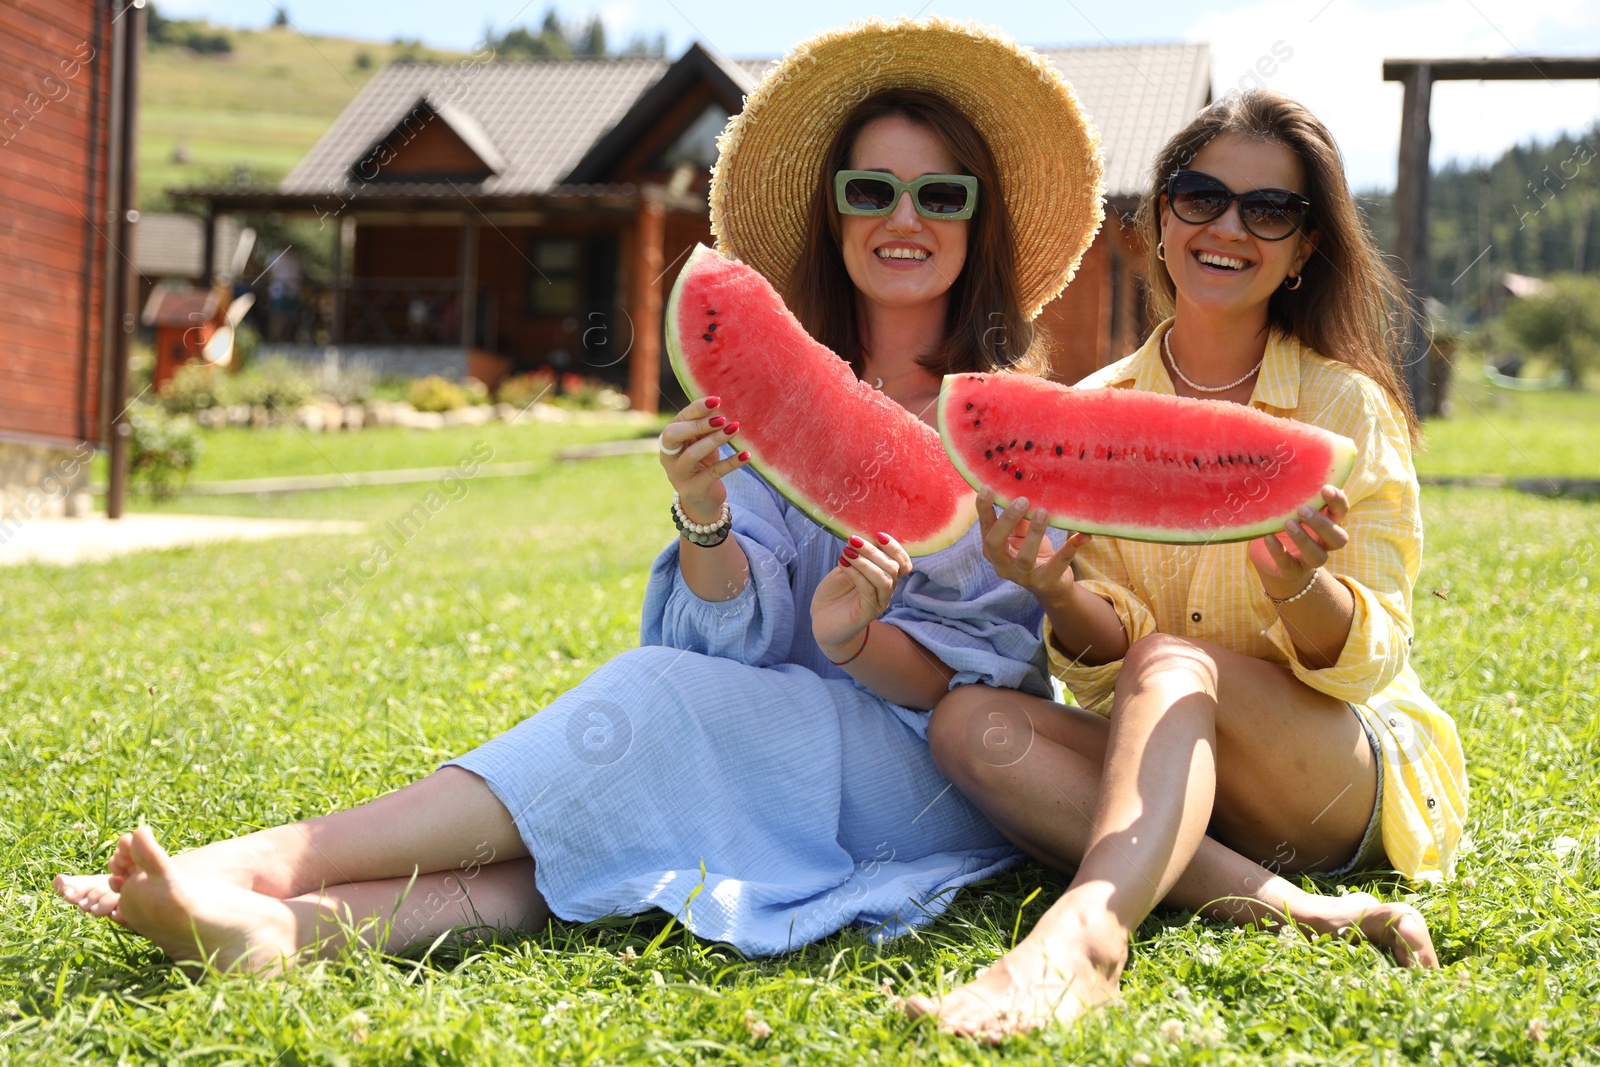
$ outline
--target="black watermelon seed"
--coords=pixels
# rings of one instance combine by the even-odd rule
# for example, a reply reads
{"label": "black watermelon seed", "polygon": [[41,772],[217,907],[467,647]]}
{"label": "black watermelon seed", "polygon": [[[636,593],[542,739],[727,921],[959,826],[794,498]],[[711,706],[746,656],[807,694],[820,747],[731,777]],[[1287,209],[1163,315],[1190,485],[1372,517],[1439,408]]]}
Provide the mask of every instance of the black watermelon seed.
{"label": "black watermelon seed", "polygon": [[703,339],[708,342],[713,341],[713,335],[709,333],[703,334]]}
{"label": "black watermelon seed", "polygon": [[1018,469],[1014,473],[1016,479],[1021,480],[1023,476],[1022,470]]}
{"label": "black watermelon seed", "polygon": [[1015,448],[1017,442],[1014,438],[1010,443],[1009,447]]}
{"label": "black watermelon seed", "polygon": [[1002,444],[995,447],[995,451],[1001,452],[1005,452],[1006,446]]}
{"label": "black watermelon seed", "polygon": [[714,309],[707,309],[707,314],[713,316],[717,315],[719,313]]}
{"label": "black watermelon seed", "polygon": [[712,321],[707,327],[708,331],[714,332],[717,328],[718,324]]}
{"label": "black watermelon seed", "polygon": [[1024,445],[1024,451],[1031,450],[1033,446],[1033,442],[1027,441]]}
{"label": "black watermelon seed", "polygon": [[1085,449],[1080,447],[1079,458],[1081,460],[1085,458]]}
{"label": "black watermelon seed", "polygon": [[1199,458],[1193,458],[1192,461],[1194,465],[1199,469],[1201,465]]}
{"label": "black watermelon seed", "polygon": [[1056,445],[1054,451],[1057,456],[1061,456],[1063,453],[1063,447],[1060,445]]}
{"label": "black watermelon seed", "polygon": [[972,402],[968,402],[965,406],[965,410],[969,411],[973,409],[974,405]]}
{"label": "black watermelon seed", "polygon": [[994,454],[993,449],[989,450],[986,450],[985,455],[986,459],[992,459]]}

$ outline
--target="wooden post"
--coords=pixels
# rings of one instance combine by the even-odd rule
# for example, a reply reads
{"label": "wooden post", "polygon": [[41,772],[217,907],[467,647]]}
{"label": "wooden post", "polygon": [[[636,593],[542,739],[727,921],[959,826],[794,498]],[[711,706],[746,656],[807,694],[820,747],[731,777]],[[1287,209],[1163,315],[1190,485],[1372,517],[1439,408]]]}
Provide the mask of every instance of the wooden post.
{"label": "wooden post", "polygon": [[136,327],[138,275],[132,264],[136,262],[137,184],[137,114],[139,62],[145,47],[145,25],[140,7],[125,9],[130,18],[114,27],[113,91],[111,105],[114,129],[121,131],[114,138],[111,151],[120,157],[115,169],[117,190],[107,189],[117,213],[110,228],[118,254],[113,271],[107,274],[105,285],[115,291],[113,316],[101,325],[103,330],[114,331],[110,372],[111,409],[107,505],[107,518],[116,520],[123,515],[129,471],[131,426],[127,411],[129,355]]}
{"label": "wooden post", "polygon": [[330,343],[336,345],[342,343],[344,338],[344,269],[343,264],[344,242],[344,217],[340,216],[334,219],[331,254],[332,262],[332,320],[330,334]]}
{"label": "wooden post", "polygon": [[478,221],[475,213],[463,214],[460,240],[459,263],[459,328],[460,345],[465,349],[473,348],[477,342],[476,333],[478,234]]}
{"label": "wooden post", "polygon": [[204,221],[202,261],[198,283],[199,287],[208,289],[214,284],[214,263],[216,251],[217,227],[218,219],[214,208],[208,210]]}
{"label": "wooden post", "polygon": [[[1428,225],[1430,129],[1429,118],[1433,70],[1426,61],[1404,65],[1386,65],[1385,78],[1402,81],[1404,89],[1398,171],[1393,203],[1398,267],[1409,288],[1413,312],[1425,323],[1427,313],[1424,301],[1430,289]],[[1415,412],[1429,411],[1427,363],[1430,333],[1425,327],[1407,332],[1402,369]]]}
{"label": "wooden post", "polygon": [[633,328],[632,347],[629,357],[629,394],[632,410],[653,413],[659,411],[663,293],[665,214],[660,189],[646,185],[642,190],[635,222],[633,261],[631,265],[632,293],[630,314]]}

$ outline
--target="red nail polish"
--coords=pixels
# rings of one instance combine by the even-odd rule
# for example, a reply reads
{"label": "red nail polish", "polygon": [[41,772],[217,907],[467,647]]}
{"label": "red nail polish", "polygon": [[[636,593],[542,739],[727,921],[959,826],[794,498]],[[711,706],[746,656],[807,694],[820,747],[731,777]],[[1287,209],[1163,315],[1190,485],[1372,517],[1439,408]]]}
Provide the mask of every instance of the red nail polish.
{"label": "red nail polish", "polygon": [[841,568],[849,566],[849,562],[845,557],[841,556],[839,559],[838,564]]}
{"label": "red nail polish", "polygon": [[888,534],[879,531],[875,536],[880,544],[886,546],[889,544],[891,539]]}
{"label": "red nail polish", "polygon": [[704,405],[709,409],[714,409],[720,405],[720,397],[707,397]]}
{"label": "red nail polish", "polygon": [[865,543],[863,539],[858,536],[852,535],[849,539],[849,544],[856,548],[864,547]]}
{"label": "red nail polish", "polygon": [[743,451],[738,454],[737,458],[741,461],[749,461],[751,454],[747,451]]}
{"label": "red nail polish", "polygon": [[851,559],[859,558],[859,553],[853,548],[847,546],[843,550],[843,555]]}
{"label": "red nail polish", "polygon": [[726,418],[720,415],[710,418],[708,424],[712,427],[719,427],[725,424]]}
{"label": "red nail polish", "polygon": [[737,422],[730,422],[724,428],[724,433],[730,436],[734,435],[739,428],[740,424]]}

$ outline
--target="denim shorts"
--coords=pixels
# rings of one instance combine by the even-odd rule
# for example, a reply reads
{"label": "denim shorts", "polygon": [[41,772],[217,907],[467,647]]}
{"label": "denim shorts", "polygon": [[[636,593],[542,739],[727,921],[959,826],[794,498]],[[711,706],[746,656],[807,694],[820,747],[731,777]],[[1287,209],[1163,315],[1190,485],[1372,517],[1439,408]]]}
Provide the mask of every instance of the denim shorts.
{"label": "denim shorts", "polygon": [[1385,776],[1385,761],[1380,739],[1365,717],[1347,702],[1350,709],[1360,723],[1369,743],[1375,760],[1377,775],[1376,791],[1373,811],[1354,856],[1347,862],[1336,869],[1324,872],[1314,872],[1318,877],[1331,878],[1372,870],[1386,869],[1390,866],[1382,838],[1382,819]]}

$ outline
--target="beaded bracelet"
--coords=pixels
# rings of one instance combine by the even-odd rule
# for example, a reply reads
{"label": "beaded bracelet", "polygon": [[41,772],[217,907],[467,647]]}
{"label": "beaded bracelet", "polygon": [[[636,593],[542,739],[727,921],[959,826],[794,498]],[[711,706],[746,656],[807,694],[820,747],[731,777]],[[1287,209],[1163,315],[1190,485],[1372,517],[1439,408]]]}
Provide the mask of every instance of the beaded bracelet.
{"label": "beaded bracelet", "polygon": [[842,661],[836,661],[828,660],[835,666],[843,666],[848,664],[853,661],[861,655],[865,648],[870,635],[870,621],[863,632],[864,635],[862,644],[853,655]]}
{"label": "beaded bracelet", "polygon": [[1281,599],[1273,597],[1268,594],[1268,599],[1276,606],[1286,605],[1300,599],[1308,594],[1316,584],[1320,571],[1320,567],[1313,569],[1307,582],[1302,590],[1290,597]]}
{"label": "beaded bracelet", "polygon": [[708,523],[697,523],[690,521],[682,509],[679,494],[674,492],[672,502],[672,511],[674,523],[680,535],[694,544],[704,547],[715,547],[727,539],[731,530],[731,510],[729,504],[724,500],[716,522]]}

